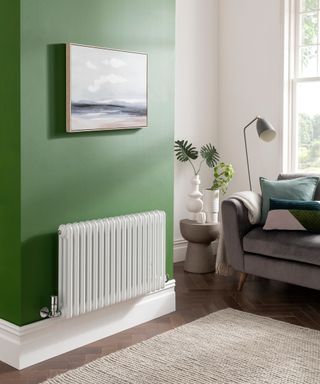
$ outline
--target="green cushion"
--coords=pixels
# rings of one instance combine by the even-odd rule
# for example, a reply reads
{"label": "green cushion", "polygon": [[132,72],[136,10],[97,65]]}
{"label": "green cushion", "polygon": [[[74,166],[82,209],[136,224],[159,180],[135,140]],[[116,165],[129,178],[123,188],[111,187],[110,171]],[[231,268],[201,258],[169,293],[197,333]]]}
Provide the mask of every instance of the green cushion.
{"label": "green cushion", "polygon": [[270,205],[270,199],[273,198],[280,199],[297,200],[301,200],[305,201],[314,199],[315,191],[319,181],[319,177],[313,177],[303,177],[292,179],[273,181],[268,180],[262,177],[260,179],[260,184],[262,195],[261,223],[264,224],[266,220]]}
{"label": "green cushion", "polygon": [[276,199],[270,198],[270,210],[267,217],[266,222],[263,228],[265,230],[303,230],[315,233],[320,233],[320,201],[304,201],[296,200]]}
{"label": "green cushion", "polygon": [[301,224],[307,231],[310,231],[316,233],[320,233],[320,213],[319,211],[311,210],[302,210],[299,209],[295,210],[290,210],[290,212]]}

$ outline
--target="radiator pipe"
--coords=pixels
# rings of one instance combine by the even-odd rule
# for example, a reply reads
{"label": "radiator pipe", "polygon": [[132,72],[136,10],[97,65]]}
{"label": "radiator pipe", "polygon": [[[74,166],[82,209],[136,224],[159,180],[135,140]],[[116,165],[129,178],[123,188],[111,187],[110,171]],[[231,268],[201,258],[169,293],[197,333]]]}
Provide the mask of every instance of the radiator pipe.
{"label": "radiator pipe", "polygon": [[61,312],[58,307],[58,296],[54,295],[52,295],[51,298],[51,306],[49,310],[47,307],[45,307],[41,308],[40,312],[40,316],[43,318],[52,318],[59,317],[61,316]]}

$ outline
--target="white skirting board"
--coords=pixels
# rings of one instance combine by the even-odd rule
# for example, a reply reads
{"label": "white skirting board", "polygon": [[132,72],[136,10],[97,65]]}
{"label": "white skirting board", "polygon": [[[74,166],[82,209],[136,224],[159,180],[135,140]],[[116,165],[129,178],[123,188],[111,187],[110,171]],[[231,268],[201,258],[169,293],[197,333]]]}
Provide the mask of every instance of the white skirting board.
{"label": "white skirting board", "polygon": [[188,242],[184,239],[174,240],[174,251],[173,253],[174,263],[180,262],[185,260],[187,247]]}
{"label": "white skirting board", "polygon": [[59,318],[43,320],[32,324],[20,327],[0,319],[0,360],[19,370],[61,354],[125,330],[175,311],[175,280],[170,280],[162,290],[128,301],[117,304],[70,319]]}

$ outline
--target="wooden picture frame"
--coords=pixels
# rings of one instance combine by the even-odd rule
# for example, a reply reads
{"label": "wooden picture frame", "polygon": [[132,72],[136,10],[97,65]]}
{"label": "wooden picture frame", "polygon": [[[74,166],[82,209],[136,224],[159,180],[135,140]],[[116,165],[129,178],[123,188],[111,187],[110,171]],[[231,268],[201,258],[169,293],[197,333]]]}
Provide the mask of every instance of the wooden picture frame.
{"label": "wooden picture frame", "polygon": [[66,47],[66,129],[68,133],[77,132],[143,128],[148,126],[148,54],[135,52],[69,43]]}

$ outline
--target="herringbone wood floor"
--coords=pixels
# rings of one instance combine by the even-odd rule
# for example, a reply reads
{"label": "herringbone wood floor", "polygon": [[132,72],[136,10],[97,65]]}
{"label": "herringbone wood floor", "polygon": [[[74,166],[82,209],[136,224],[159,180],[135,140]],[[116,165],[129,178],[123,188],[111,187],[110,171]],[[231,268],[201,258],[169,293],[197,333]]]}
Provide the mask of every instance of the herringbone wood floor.
{"label": "herringbone wood floor", "polygon": [[212,312],[229,307],[242,310],[299,325],[320,330],[320,292],[296,286],[255,277],[249,276],[242,292],[237,292],[237,276],[229,277],[219,277],[213,274],[200,275],[183,272],[183,263],[177,263],[175,267],[175,272],[177,300],[177,308],[176,312],[78,349],[21,371],[20,372],[0,362],[0,384],[36,384],[48,378],[77,367],[95,359],[186,323]]}

